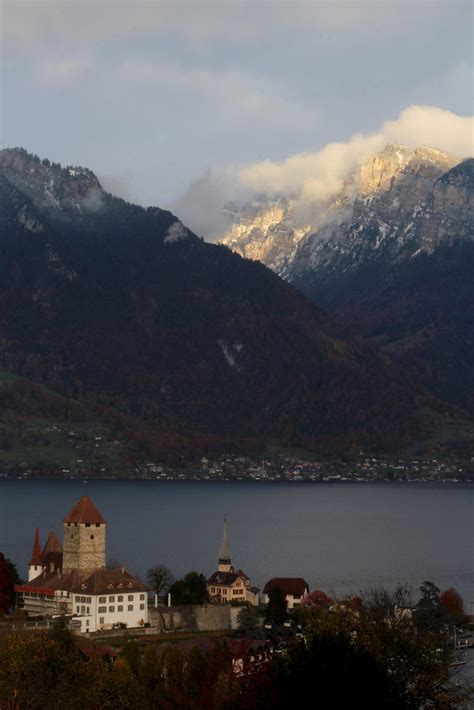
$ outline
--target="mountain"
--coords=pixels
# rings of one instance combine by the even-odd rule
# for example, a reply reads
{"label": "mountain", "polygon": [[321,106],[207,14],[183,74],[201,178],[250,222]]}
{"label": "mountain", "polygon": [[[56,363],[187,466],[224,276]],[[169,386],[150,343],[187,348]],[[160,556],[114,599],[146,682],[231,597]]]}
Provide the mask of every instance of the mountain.
{"label": "mountain", "polygon": [[253,450],[272,440],[330,452],[347,451],[362,446],[380,450],[394,449],[421,433],[419,410],[440,408],[359,339],[347,336],[337,324],[299,292],[260,263],[244,259],[223,246],[208,244],[194,235],[169,211],[132,205],[105,192],[94,174],[85,168],[61,167],[16,148],[0,151],[0,369],[44,388],[68,402],[97,416],[127,439],[128,455],[132,458],[188,459],[218,450]]}
{"label": "mountain", "polygon": [[238,252],[259,258],[339,319],[356,326],[357,332],[371,339],[388,353],[413,377],[444,399],[474,412],[474,361],[472,357],[474,334],[474,281],[472,277],[474,265],[474,159],[461,160],[425,146],[413,150],[401,145],[389,145],[351,172],[339,194],[329,203],[320,207],[319,224],[302,225],[295,222],[295,208],[291,200],[279,201],[281,216],[270,225],[266,215],[276,214],[275,202],[260,202],[257,219],[250,219],[251,208],[242,207],[238,217],[222,241]]}

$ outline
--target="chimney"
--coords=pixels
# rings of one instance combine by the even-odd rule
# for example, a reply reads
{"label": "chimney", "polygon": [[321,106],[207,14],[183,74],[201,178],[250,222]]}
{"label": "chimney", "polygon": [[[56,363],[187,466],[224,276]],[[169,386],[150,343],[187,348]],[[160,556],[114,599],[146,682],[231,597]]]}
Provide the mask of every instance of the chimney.
{"label": "chimney", "polygon": [[120,571],[123,575],[125,573],[125,569],[123,565],[121,565],[120,567]]}

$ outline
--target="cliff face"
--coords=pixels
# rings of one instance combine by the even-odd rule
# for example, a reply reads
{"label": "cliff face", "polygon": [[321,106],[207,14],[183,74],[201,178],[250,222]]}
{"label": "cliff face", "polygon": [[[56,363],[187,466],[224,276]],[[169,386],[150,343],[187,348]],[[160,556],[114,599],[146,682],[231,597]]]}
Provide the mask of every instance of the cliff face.
{"label": "cliff face", "polygon": [[234,223],[220,241],[243,255],[260,260],[281,275],[291,280],[305,273],[322,269],[338,271],[356,268],[358,264],[383,258],[399,258],[411,256],[420,251],[432,251],[440,242],[469,235],[469,225],[472,218],[472,188],[467,180],[449,172],[460,162],[456,158],[430,148],[422,147],[412,150],[400,145],[388,145],[382,152],[371,157],[350,174],[341,191],[326,204],[316,207],[310,224],[304,224],[296,214],[294,201],[282,198],[278,203],[270,205],[264,201],[236,209],[232,215]]}
{"label": "cliff face", "polygon": [[[341,191],[324,210],[324,219],[321,225],[304,228],[305,232],[296,245],[291,226],[291,212],[287,208],[282,218],[289,233],[286,249],[282,241],[278,242],[279,258],[271,266],[286,279],[296,285],[316,302],[378,344],[435,393],[452,402],[474,411],[474,361],[472,357],[474,332],[473,314],[474,286],[474,159],[460,160],[434,149],[423,147],[413,150],[397,145],[389,145],[379,154],[370,158],[349,175]],[[252,222],[248,221],[242,228],[247,240],[246,248],[258,254],[258,232],[252,232]],[[260,256],[264,261],[272,246],[268,235]],[[274,223],[272,229],[275,234],[279,225]],[[238,239],[231,246],[239,249]]]}

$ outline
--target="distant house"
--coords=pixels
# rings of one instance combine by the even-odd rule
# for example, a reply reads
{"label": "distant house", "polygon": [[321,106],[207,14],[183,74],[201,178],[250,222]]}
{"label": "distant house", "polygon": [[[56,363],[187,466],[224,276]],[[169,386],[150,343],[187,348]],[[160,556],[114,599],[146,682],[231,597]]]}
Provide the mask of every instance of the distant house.
{"label": "distant house", "polygon": [[227,524],[225,520],[224,525],[223,540],[218,560],[218,568],[207,581],[207,589],[210,601],[214,603],[229,603],[233,602],[249,603],[255,606],[259,605],[259,589],[250,585],[250,578],[240,569],[235,571],[231,563],[227,533]]}
{"label": "distant house", "polygon": [[309,593],[309,587],[306,581],[302,578],[271,578],[266,584],[263,590],[262,600],[265,605],[268,604],[270,592],[276,588],[280,588],[286,600],[288,609],[292,609],[295,607],[300,605],[305,595]]}

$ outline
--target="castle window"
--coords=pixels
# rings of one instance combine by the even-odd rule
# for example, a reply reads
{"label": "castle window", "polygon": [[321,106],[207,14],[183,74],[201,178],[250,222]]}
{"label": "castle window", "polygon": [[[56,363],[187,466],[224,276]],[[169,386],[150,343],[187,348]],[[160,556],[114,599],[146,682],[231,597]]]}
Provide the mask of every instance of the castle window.
{"label": "castle window", "polygon": [[78,606],[76,606],[76,611],[79,615],[80,611],[80,607]]}
{"label": "castle window", "polygon": [[95,524],[96,527],[100,527],[100,524],[98,523]]}
{"label": "castle window", "polygon": [[120,595],[117,597],[117,601],[121,602],[123,601],[123,597],[124,596]]}
{"label": "castle window", "polygon": [[100,617],[99,620],[99,624],[103,625],[104,623],[104,617]]}
{"label": "castle window", "polygon": [[128,601],[133,601],[133,595],[128,595]]}
{"label": "castle window", "polygon": [[[107,608],[103,606],[102,606],[98,608],[98,612],[101,613],[105,613],[107,610]],[[101,623],[103,623],[102,621]]]}
{"label": "castle window", "polygon": [[115,611],[115,607],[113,606],[109,606],[109,613],[114,613]]}
{"label": "castle window", "polygon": [[140,604],[140,610],[144,610],[145,609],[145,605],[143,604],[144,603]]}
{"label": "castle window", "polygon": [[115,597],[113,596],[109,596],[109,602],[113,602],[115,601]]}
{"label": "castle window", "polygon": [[86,612],[89,616],[90,613],[90,607],[87,607]]}
{"label": "castle window", "polygon": [[128,611],[133,611],[133,605],[130,605],[129,603],[128,607]]}
{"label": "castle window", "polygon": [[74,527],[77,527],[78,524],[76,523],[74,523]]}
{"label": "castle window", "polygon": [[91,597],[87,597],[86,601],[89,605],[92,601],[92,598]]}
{"label": "castle window", "polygon": [[85,523],[86,528],[87,527],[90,527],[90,523]]}
{"label": "castle window", "polygon": [[144,600],[145,599],[145,595],[144,594],[140,594],[140,600]]}
{"label": "castle window", "polygon": [[117,608],[118,613],[119,612],[123,612],[123,605],[119,605]]}
{"label": "castle window", "polygon": [[107,597],[103,596],[98,598],[100,599],[98,600],[100,604],[102,604],[106,602],[106,598]]}
{"label": "castle window", "polygon": [[90,539],[93,540],[94,539],[94,535],[92,535],[94,534],[90,535]]}

